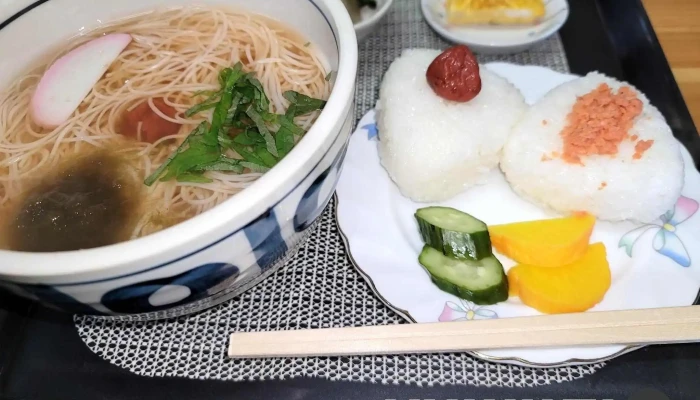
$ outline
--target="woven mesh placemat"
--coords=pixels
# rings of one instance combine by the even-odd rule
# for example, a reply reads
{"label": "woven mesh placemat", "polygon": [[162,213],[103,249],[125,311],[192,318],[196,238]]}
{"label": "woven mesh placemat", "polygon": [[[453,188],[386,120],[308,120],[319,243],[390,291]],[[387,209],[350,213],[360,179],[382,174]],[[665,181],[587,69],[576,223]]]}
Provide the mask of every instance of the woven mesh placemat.
{"label": "woven mesh placemat", "polygon": [[[231,360],[225,357],[228,335],[236,331],[278,330],[406,323],[400,317],[382,303],[351,264],[335,222],[335,203],[332,201],[307,243],[290,262],[260,284],[237,298],[197,315],[158,322],[129,322],[77,317],[75,321],[79,335],[91,350],[110,362],[140,375],[151,376],[168,376],[239,381],[304,377],[318,377],[335,380],[426,385],[444,384],[525,387],[568,381],[593,373],[605,364],[556,368],[544,370],[488,363],[464,354],[272,359],[258,360]],[[398,0],[378,32],[361,45],[357,92],[357,119],[373,107],[382,75],[402,49],[415,47],[444,48],[448,44],[436,36],[422,20],[418,0]],[[568,68],[559,38],[553,37],[527,52],[512,56],[480,57],[480,61],[505,61],[546,66],[565,73]]]}

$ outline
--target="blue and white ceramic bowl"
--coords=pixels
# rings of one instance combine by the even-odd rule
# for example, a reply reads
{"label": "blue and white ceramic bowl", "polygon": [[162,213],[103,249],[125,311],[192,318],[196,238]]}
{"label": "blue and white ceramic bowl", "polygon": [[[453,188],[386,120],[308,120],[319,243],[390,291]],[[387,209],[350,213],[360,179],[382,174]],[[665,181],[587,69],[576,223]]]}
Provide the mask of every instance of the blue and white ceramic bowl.
{"label": "blue and white ceramic bowl", "polygon": [[[214,209],[164,231],[132,241],[90,250],[56,253],[27,253],[0,251],[0,286],[14,293],[69,312],[127,318],[149,319],[171,317],[198,311],[222,302],[244,291],[271,273],[298,250],[334,192],[353,125],[353,101],[357,61],[357,42],[352,22],[340,0],[197,0],[198,4],[239,7],[283,21],[314,42],[335,73],[332,93],[323,112],[301,142],[280,163],[251,186]],[[190,5],[193,0],[129,0],[109,1],[75,0],[16,0],[0,3],[0,51],[4,55],[0,61],[0,87],[5,87],[28,66],[52,48],[83,30],[88,30],[108,22],[162,6]]]}

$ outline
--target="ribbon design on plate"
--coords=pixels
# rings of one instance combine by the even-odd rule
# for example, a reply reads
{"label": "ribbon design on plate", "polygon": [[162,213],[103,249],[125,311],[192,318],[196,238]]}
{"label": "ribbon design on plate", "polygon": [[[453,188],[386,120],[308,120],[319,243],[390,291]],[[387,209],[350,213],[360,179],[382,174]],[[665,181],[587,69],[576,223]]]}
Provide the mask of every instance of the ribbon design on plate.
{"label": "ribbon design on plate", "polygon": [[378,136],[378,130],[376,122],[374,123],[373,123],[362,126],[362,130],[363,129],[367,130],[368,134],[368,140],[372,140]]}
{"label": "ribbon design on plate", "polygon": [[444,309],[438,319],[439,322],[474,320],[485,319],[494,319],[499,317],[496,312],[486,308],[477,306],[472,303],[462,299],[460,299],[460,304],[449,301],[445,303]]}
{"label": "ribbon design on plate", "polygon": [[699,205],[697,201],[681,195],[674,208],[670,210],[660,217],[660,223],[646,224],[632,230],[623,235],[619,242],[618,247],[624,247],[627,254],[632,257],[633,248],[640,237],[650,229],[658,229],[652,241],[653,248],[659,253],[671,259],[683,267],[689,267],[691,264],[690,256],[682,241],[676,233],[677,226],[690,218],[697,212]]}

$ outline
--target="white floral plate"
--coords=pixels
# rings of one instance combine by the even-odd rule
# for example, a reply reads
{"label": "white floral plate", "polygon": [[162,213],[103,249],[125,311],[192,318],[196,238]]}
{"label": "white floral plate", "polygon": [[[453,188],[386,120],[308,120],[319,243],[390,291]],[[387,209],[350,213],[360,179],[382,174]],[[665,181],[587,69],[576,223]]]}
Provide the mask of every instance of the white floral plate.
{"label": "white floral plate", "polygon": [[[388,306],[410,321],[417,323],[537,315],[537,311],[524,305],[516,297],[494,306],[478,307],[442,291],[432,284],[427,274],[417,261],[422,244],[413,215],[416,209],[429,204],[415,202],[403,197],[380,164],[377,147],[381,132],[377,132],[373,110],[360,121],[356,132],[352,135],[337,190],[338,201],[337,220],[353,262]],[[695,169],[689,153],[683,148],[686,170],[683,194],[674,209],[659,218],[657,223],[643,226],[627,222],[617,223],[597,222],[590,242],[602,241],[606,246],[612,274],[612,285],[602,302],[590,311],[648,308],[691,305],[695,302],[700,284],[700,215],[697,211],[700,197],[700,175]],[[488,183],[471,189],[441,204],[469,212],[489,224],[506,223],[554,216],[518,197],[510,188],[497,168],[491,172]],[[599,362],[638,348],[612,345],[596,347],[497,350],[473,352],[475,356],[492,361],[542,367]],[[528,103],[532,103],[553,87],[574,77],[539,67],[494,63],[486,66],[510,81],[522,91]],[[514,265],[513,261],[497,254],[506,269]]]}

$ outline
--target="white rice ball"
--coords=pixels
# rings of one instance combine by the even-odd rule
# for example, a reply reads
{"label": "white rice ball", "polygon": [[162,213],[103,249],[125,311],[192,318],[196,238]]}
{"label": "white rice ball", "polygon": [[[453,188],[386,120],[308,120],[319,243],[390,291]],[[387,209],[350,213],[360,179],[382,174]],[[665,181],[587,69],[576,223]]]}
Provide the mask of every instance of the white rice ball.
{"label": "white rice ball", "polygon": [[[601,219],[614,221],[633,220],[645,223],[653,221],[672,208],[680,195],[683,184],[684,167],[679,145],[662,115],[641,92],[627,83],[621,82],[598,73],[591,73],[586,76],[563,84],[553,89],[534,105],[528,111],[514,128],[504,149],[501,167],[513,189],[518,193],[536,203],[562,213],[585,211]],[[636,142],[626,139],[620,143],[618,155],[592,155],[581,158],[583,165],[567,163],[560,157],[548,157],[553,153],[562,155],[563,143],[560,133],[567,123],[567,118],[578,96],[582,96],[597,88],[601,83],[606,83],[614,93],[623,86],[629,86],[643,104],[642,112],[634,121],[628,135],[637,135],[639,140],[654,140],[652,146],[638,159],[633,159]]]}
{"label": "white rice ball", "polygon": [[379,153],[382,164],[403,195],[419,202],[428,202],[445,200],[482,181],[485,174],[498,164],[502,148],[512,127],[525,111],[527,106],[520,91],[509,82],[480,65],[482,88],[479,94],[469,102],[460,103],[444,100],[436,95],[427,83],[426,72],[429,65],[441,52],[436,50],[414,49],[405,51],[391,65],[383,79],[378,105]]}

